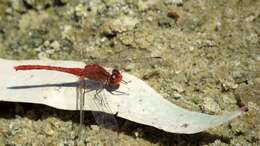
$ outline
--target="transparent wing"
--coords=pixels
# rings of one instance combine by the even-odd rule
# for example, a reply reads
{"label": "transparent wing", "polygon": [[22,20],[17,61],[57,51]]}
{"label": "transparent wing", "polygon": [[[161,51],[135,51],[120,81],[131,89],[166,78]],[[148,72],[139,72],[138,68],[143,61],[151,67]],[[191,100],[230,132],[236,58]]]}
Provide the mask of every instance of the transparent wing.
{"label": "transparent wing", "polygon": [[[117,144],[119,140],[117,130],[119,129],[117,121],[111,110],[107,101],[106,96],[103,91],[104,91],[103,84],[97,82],[96,87],[92,88],[88,85],[90,84],[92,85],[94,81],[89,80],[83,81],[85,80],[79,80],[79,85],[77,89],[77,109],[80,110],[80,125],[78,135],[79,133],[79,139],[83,133],[82,132],[84,116],[84,112],[85,106],[95,106],[96,112],[92,112],[94,118],[97,124],[100,128],[96,136],[108,145],[115,145]],[[95,92],[94,96],[90,97],[86,96],[86,92],[92,91],[95,90]],[[88,100],[88,104],[84,104],[87,103],[84,101]],[[104,111],[102,112],[99,111]]]}
{"label": "transparent wing", "polygon": [[93,105],[99,110],[97,111],[104,111],[102,112],[92,112],[93,116],[94,117],[96,122],[101,128],[100,133],[102,137],[103,137],[105,141],[109,142],[109,145],[115,145],[119,142],[118,133],[119,128],[118,123],[110,107],[105,94],[104,93],[105,88],[103,88],[103,84],[100,84],[100,87],[96,90],[96,94],[94,96],[92,100],[93,101]]}

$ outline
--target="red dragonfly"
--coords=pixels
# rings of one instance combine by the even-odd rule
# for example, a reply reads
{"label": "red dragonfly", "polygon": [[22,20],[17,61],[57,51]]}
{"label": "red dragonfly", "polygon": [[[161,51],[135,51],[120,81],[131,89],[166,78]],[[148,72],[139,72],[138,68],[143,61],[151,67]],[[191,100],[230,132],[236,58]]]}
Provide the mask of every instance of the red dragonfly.
{"label": "red dragonfly", "polygon": [[[97,64],[89,64],[82,68],[70,68],[54,66],[38,65],[22,65],[16,66],[14,67],[16,71],[21,70],[49,70],[63,72],[75,75],[80,78],[79,79],[79,94],[77,89],[77,98],[79,95],[80,104],[80,125],[82,125],[84,117],[83,110],[84,106],[84,102],[85,94],[84,96],[85,88],[85,80],[86,78],[91,80],[98,81],[103,86],[99,92],[103,89],[109,89],[110,93],[113,93],[110,91],[114,91],[119,88],[121,82],[126,83],[128,83],[127,82],[123,80],[123,77],[119,70],[115,69],[113,69],[111,73],[109,72],[101,66]],[[93,114],[96,121],[102,121],[98,115]],[[104,123],[100,123],[102,124],[103,127]],[[124,93],[119,91],[118,91],[120,93]]]}
{"label": "red dragonfly", "polygon": [[53,66],[35,65],[25,65],[15,66],[16,71],[21,70],[51,70],[63,72],[75,75],[79,77],[80,79],[84,79],[87,78],[91,80],[100,81],[105,87],[109,87],[118,88],[123,80],[121,79],[123,78],[121,73],[117,69],[113,69],[112,73],[111,74],[105,69],[101,66],[97,64],[91,64],[87,65],[83,68],[70,68]]}

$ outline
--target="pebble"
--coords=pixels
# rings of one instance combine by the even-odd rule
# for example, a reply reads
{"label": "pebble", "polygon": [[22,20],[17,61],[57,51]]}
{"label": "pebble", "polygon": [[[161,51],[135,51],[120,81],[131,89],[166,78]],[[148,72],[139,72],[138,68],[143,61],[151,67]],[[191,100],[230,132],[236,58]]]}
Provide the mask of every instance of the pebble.
{"label": "pebble", "polygon": [[26,10],[26,8],[25,8],[23,0],[13,0],[11,1],[12,5],[12,8],[19,12],[25,12]]}
{"label": "pebble", "polygon": [[169,11],[167,14],[168,17],[174,19],[176,22],[178,20],[180,16],[179,15],[177,12],[173,11]]}
{"label": "pebble", "polygon": [[109,20],[103,24],[103,26],[101,28],[101,32],[104,34],[109,35],[113,35],[117,33],[120,33],[131,30],[135,27],[135,25],[139,23],[139,20],[136,18],[131,17],[127,16],[121,16],[121,17],[114,19]]}
{"label": "pebble", "polygon": [[100,127],[96,125],[91,125],[90,128],[95,131],[99,131],[100,129]]}
{"label": "pebble", "polygon": [[203,101],[202,108],[206,111],[210,111],[211,112],[218,113],[222,110],[221,109],[217,102],[212,98],[207,97],[205,98],[204,99],[204,103]]}
{"label": "pebble", "polygon": [[82,4],[80,4],[76,6],[75,9],[75,15],[79,17],[86,17],[87,15],[87,8]]}
{"label": "pebble", "polygon": [[165,3],[168,4],[175,4],[179,5],[183,4],[183,1],[181,0],[165,0]]}
{"label": "pebble", "polygon": [[59,42],[57,41],[55,41],[51,43],[50,46],[51,47],[56,50],[59,50],[61,46]]}
{"label": "pebble", "polygon": [[228,95],[224,95],[223,98],[224,103],[231,104],[236,104],[236,102],[237,102],[235,98],[227,96]]}
{"label": "pebble", "polygon": [[255,54],[255,59],[256,61],[260,61],[260,54]]}

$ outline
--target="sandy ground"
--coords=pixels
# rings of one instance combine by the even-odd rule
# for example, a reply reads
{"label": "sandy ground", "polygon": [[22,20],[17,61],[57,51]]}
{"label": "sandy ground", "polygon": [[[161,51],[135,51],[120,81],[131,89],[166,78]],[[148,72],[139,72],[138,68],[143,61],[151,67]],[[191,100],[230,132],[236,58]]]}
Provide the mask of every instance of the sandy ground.
{"label": "sandy ground", "polygon": [[[47,106],[15,103],[0,103],[0,145],[86,145],[206,145],[233,145],[240,146],[260,145],[260,75],[260,44],[259,39],[260,29],[260,1],[254,0],[220,0],[216,1],[200,0],[195,1],[191,0],[109,0],[105,1],[101,0],[90,1],[84,0],[47,0],[43,1],[21,0],[0,0],[0,57],[8,59],[42,59],[46,58],[68,60],[79,60],[88,63],[97,63],[122,70],[138,76],[147,82],[167,99],[183,107],[196,111],[213,114],[217,114],[227,111],[232,111],[244,104],[248,106],[249,110],[245,115],[219,127],[201,133],[190,135],[167,133],[151,127],[145,126],[122,119],[117,119],[120,128],[119,132],[101,128],[97,126],[91,112],[86,112],[85,122],[82,129],[80,137],[76,136],[79,128],[79,113],[54,109]],[[116,135],[111,139],[110,135]]]}

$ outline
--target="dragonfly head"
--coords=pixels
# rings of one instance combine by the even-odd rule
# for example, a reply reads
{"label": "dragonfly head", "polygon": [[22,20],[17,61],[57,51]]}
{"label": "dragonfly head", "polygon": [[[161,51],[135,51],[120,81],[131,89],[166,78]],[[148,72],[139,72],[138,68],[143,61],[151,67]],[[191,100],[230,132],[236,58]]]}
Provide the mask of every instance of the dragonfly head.
{"label": "dragonfly head", "polygon": [[115,69],[113,69],[112,73],[109,78],[109,85],[112,86],[118,86],[119,88],[120,83],[122,80],[122,75],[119,70]]}

